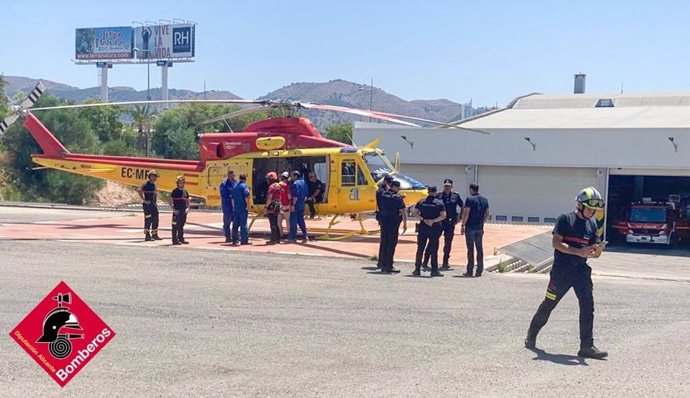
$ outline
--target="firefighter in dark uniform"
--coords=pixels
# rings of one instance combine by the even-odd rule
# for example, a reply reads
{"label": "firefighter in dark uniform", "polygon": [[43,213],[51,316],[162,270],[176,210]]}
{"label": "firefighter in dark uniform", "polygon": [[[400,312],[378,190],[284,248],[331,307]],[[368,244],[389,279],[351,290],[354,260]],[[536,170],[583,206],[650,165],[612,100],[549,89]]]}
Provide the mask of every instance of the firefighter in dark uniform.
{"label": "firefighter in dark uniform", "polygon": [[171,192],[168,203],[173,210],[172,221],[172,239],[173,245],[188,244],[189,242],[184,239],[184,227],[189,209],[189,195],[185,187],[185,179],[183,175],[178,176],[176,181],[177,187]]}
{"label": "firefighter in dark uniform", "polygon": [[547,322],[552,311],[563,297],[572,287],[578,299],[580,311],[579,321],[580,335],[580,349],[577,356],[598,359],[607,357],[608,353],[600,350],[593,344],[593,328],[594,308],[592,288],[591,269],[587,263],[587,259],[600,257],[604,247],[600,242],[594,217],[597,210],[604,207],[604,203],[601,195],[594,187],[589,187],[582,190],[577,197],[577,211],[562,214],[558,219],[553,232],[552,244],[555,250],[553,267],[550,273],[550,279],[544,300],[539,307],[531,322],[525,341],[525,346],[533,350],[536,346],[536,338],[540,330]]}
{"label": "firefighter in dark uniform", "polygon": [[157,206],[157,192],[156,181],[159,176],[155,169],[147,172],[147,179],[149,180],[138,189],[138,193],[142,201],[144,214],[144,223],[145,241],[162,240],[158,235],[159,217],[159,212]]}
{"label": "firefighter in dark uniform", "polygon": [[381,255],[380,260],[381,268],[381,272],[387,274],[401,272],[393,267],[394,255],[398,240],[399,228],[402,221],[403,225],[403,235],[407,228],[407,216],[403,198],[398,193],[400,186],[400,181],[392,181],[388,190],[381,194],[380,203],[380,208],[381,230],[380,236],[381,242]]}
{"label": "firefighter in dark uniform", "polygon": [[[388,174],[386,174],[379,184],[378,188],[376,192],[376,210],[375,214],[376,220],[381,227],[381,214],[380,210],[381,206],[381,198],[384,192],[388,191],[390,185],[394,180],[392,176]],[[383,250],[383,242],[381,239],[379,247],[377,264],[377,268],[381,268],[381,261]]]}
{"label": "firefighter in dark uniform", "polygon": [[445,207],[442,201],[437,198],[437,188],[433,186],[428,188],[428,197],[421,200],[414,206],[414,213],[420,220],[417,239],[417,252],[416,252],[414,276],[421,276],[422,257],[425,252],[429,252],[432,266],[431,271],[431,277],[441,277],[444,275],[439,272],[438,265],[438,252],[440,236],[443,231],[442,223],[446,218],[446,214]]}
{"label": "firefighter in dark uniform", "polygon": [[[442,224],[442,232],[444,237],[443,258],[441,269],[446,270],[450,269],[449,261],[452,244],[455,233],[455,227],[461,220],[460,216],[463,206],[463,202],[459,194],[453,190],[453,180],[448,178],[444,180],[444,189],[441,193],[437,194],[437,198],[442,201],[445,207],[446,217]],[[424,271],[428,271],[427,267],[429,262],[430,252],[428,247],[424,254],[423,267]]]}

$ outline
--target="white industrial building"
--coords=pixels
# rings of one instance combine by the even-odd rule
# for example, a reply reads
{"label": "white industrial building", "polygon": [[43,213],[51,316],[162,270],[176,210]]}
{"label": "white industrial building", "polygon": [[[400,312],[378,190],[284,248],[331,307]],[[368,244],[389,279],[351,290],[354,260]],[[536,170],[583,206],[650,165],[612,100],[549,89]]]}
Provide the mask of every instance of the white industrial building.
{"label": "white industrial building", "polygon": [[380,146],[391,160],[399,153],[402,172],[428,185],[441,185],[444,178],[453,178],[457,189],[464,197],[469,183],[478,182],[481,193],[489,199],[493,221],[550,223],[561,213],[574,208],[574,198],[581,187],[596,186],[607,198],[609,221],[614,218],[621,207],[644,197],[662,197],[671,194],[690,195],[690,94],[577,94],[557,96],[534,94],[518,98],[505,108],[458,122],[458,126],[476,131],[442,128],[414,128],[356,122],[353,137],[356,143],[363,144],[382,137]]}

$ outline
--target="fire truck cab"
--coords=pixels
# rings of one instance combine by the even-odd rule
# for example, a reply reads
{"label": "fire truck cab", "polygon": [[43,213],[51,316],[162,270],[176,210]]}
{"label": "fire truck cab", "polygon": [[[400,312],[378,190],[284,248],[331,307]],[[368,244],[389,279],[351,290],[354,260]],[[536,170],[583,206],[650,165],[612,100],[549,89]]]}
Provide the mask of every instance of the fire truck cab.
{"label": "fire truck cab", "polygon": [[690,236],[690,221],[687,214],[688,210],[687,206],[682,206],[680,198],[673,194],[668,201],[654,201],[650,198],[644,198],[639,202],[633,202],[627,210],[625,219],[619,220],[614,229],[629,243],[642,243],[672,245],[681,240],[687,240]]}

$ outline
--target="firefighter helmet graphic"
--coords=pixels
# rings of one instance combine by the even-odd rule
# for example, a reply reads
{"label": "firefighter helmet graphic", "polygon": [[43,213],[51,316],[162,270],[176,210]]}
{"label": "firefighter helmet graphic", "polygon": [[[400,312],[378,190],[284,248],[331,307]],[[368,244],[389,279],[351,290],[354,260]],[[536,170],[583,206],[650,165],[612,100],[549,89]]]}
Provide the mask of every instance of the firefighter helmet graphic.
{"label": "firefighter helmet graphic", "polygon": [[58,306],[47,314],[43,322],[43,335],[36,341],[39,343],[49,343],[49,350],[52,356],[58,359],[62,359],[66,357],[71,353],[72,347],[69,339],[84,338],[83,334],[68,333],[71,331],[63,329],[83,330],[79,324],[77,318],[68,308],[63,306],[63,303],[68,304],[72,301],[70,293],[64,294],[59,293],[52,299],[58,302]]}

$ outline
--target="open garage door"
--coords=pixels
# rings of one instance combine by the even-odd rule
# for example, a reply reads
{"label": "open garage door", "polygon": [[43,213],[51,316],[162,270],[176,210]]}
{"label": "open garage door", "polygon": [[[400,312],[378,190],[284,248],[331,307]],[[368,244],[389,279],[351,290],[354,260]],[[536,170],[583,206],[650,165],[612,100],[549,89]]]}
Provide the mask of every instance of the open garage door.
{"label": "open garage door", "polygon": [[[665,224],[667,230],[662,234],[675,235],[675,240],[690,242],[690,174],[690,170],[670,170],[666,176],[664,171],[651,170],[611,169],[609,178],[608,201],[607,236],[612,239],[647,242],[652,243],[671,243],[664,238],[657,239],[660,230]],[[632,222],[639,225],[635,228],[638,238],[625,238],[632,229],[627,227]]]}
{"label": "open garage door", "polygon": [[478,173],[478,180],[480,191],[489,201],[492,220],[514,222],[551,223],[561,214],[575,209],[575,198],[579,190],[588,186],[597,186],[597,170],[592,168],[521,167],[495,166],[479,166]]}

